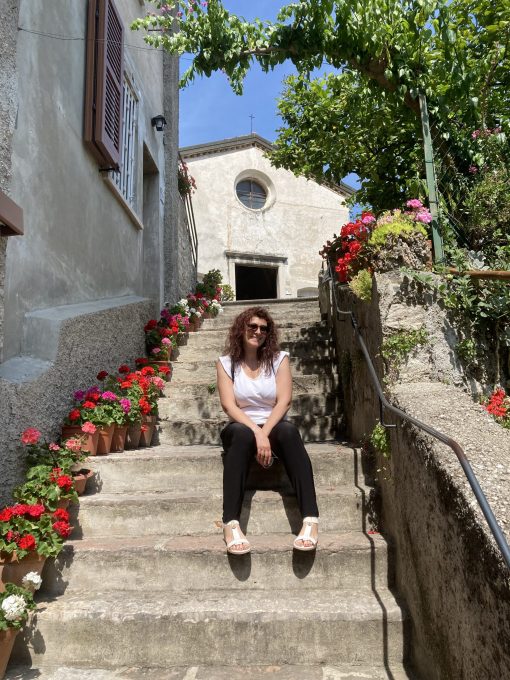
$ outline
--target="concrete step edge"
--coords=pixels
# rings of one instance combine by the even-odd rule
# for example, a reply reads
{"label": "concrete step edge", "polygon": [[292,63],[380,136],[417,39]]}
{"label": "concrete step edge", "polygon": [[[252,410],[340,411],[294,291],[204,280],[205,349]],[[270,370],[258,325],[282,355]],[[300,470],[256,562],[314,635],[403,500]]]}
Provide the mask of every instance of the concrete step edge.
{"label": "concrete step edge", "polygon": [[302,594],[293,589],[274,592],[247,588],[241,593],[221,590],[176,592],[125,591],[121,589],[113,591],[74,591],[71,595],[54,598],[42,598],[37,607],[43,611],[44,620],[55,617],[64,625],[76,619],[112,619],[112,623],[121,625],[126,611],[139,614],[141,627],[151,618],[160,620],[189,615],[196,620],[203,618],[210,620],[216,617],[223,619],[227,614],[236,620],[253,622],[253,614],[259,619],[265,614],[273,620],[286,620],[292,618],[323,623],[327,620],[363,621],[380,620],[399,622],[404,619],[404,613],[388,588],[378,587],[376,594],[369,585],[365,587],[333,590],[315,589],[308,590],[305,607]]}
{"label": "concrete step edge", "polygon": [[[86,538],[65,542],[64,551],[72,553],[75,557],[81,554],[99,553],[117,555],[125,552],[146,554],[152,552],[173,554],[198,552],[205,555],[218,553],[225,554],[225,548],[220,527],[218,533],[214,534],[187,536],[156,536],[127,538],[117,537]],[[347,531],[343,532],[320,532],[319,551],[315,557],[346,551],[363,553],[375,550],[379,552],[387,552],[387,543],[380,534],[367,534],[360,531]],[[292,545],[289,541],[289,533],[276,533],[249,536],[253,554],[276,553],[288,553],[293,551]]]}
{"label": "concrete step edge", "polygon": [[10,667],[5,676],[5,680],[179,680],[351,680],[412,680],[412,676],[405,671],[402,665],[395,662],[386,665],[346,664],[336,665],[326,664],[302,665],[238,666],[201,666],[140,667],[126,666],[113,669],[93,667],[89,668],[65,665],[49,665],[40,670],[35,667],[21,666]]}

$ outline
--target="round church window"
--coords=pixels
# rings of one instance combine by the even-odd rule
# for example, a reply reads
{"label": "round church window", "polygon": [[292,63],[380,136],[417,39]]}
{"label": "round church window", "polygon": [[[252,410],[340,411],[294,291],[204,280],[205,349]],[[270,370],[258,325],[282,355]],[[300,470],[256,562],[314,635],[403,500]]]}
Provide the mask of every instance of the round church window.
{"label": "round church window", "polygon": [[251,209],[260,210],[265,206],[267,198],[267,190],[259,183],[252,179],[243,179],[236,184],[236,192],[239,199],[245,206]]}

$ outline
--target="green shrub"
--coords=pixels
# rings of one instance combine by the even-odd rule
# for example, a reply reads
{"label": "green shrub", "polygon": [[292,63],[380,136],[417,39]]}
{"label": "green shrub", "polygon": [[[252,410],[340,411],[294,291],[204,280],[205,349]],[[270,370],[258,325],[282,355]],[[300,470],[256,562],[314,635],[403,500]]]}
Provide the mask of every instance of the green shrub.
{"label": "green shrub", "polygon": [[390,439],[388,431],[381,423],[377,423],[374,428],[369,438],[371,444],[375,450],[386,458],[389,458],[391,454]]}
{"label": "green shrub", "polygon": [[381,354],[388,362],[394,366],[400,365],[407,357],[414,348],[420,345],[427,344],[429,339],[428,332],[424,327],[417,330],[400,330],[384,340],[381,349]]}
{"label": "green shrub", "polygon": [[350,281],[348,285],[357,297],[364,301],[368,302],[371,300],[372,288],[372,275],[367,269],[363,269]]}

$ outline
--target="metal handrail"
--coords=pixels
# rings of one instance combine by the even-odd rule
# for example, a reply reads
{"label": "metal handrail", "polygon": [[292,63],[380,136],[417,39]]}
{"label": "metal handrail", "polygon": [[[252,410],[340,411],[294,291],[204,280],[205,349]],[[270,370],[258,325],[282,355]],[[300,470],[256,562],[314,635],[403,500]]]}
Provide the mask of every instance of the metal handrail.
{"label": "metal handrail", "polygon": [[340,309],[338,302],[336,287],[331,271],[330,264],[324,278],[324,283],[331,283],[336,313],[349,316],[357,338],[369,370],[373,385],[377,393],[380,407],[381,423],[384,427],[397,427],[384,422],[384,408],[393,413],[403,420],[411,423],[451,448],[456,455],[488,524],[492,534],[500,550],[502,557],[508,568],[510,568],[510,548],[489,504],[483,492],[463,449],[455,440],[405,412],[388,401],[384,393],[368,350],[360,331],[354,312]]}

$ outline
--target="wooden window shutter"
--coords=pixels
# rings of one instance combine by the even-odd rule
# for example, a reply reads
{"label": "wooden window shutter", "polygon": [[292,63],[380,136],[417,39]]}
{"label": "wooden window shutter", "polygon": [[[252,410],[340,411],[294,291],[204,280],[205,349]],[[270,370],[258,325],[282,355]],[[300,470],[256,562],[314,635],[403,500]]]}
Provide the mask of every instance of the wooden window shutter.
{"label": "wooden window shutter", "polygon": [[122,135],[123,75],[123,39],[124,29],[121,18],[112,0],[89,0],[87,34],[84,134],[85,141],[102,167],[119,169],[121,157]]}

